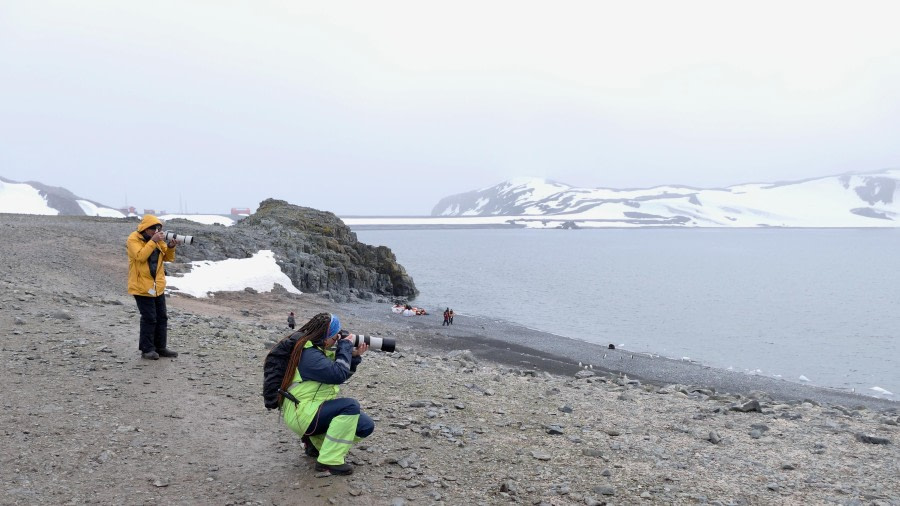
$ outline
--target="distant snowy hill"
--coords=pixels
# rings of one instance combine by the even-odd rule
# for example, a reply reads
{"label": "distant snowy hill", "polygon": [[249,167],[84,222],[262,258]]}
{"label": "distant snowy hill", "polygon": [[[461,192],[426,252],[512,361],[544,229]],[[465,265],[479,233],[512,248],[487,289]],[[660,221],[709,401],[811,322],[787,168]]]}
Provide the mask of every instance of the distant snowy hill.
{"label": "distant snowy hill", "polygon": [[505,223],[541,228],[672,226],[697,227],[900,227],[900,169],[889,169],[877,172],[839,175],[792,182],[743,184],[720,189],[700,189],[681,186],[663,186],[646,189],[596,189],[576,188],[560,183],[534,178],[511,180],[492,187],[444,198],[433,209],[432,216],[485,217],[509,217]]}
{"label": "distant snowy hill", "polygon": [[80,198],[64,188],[48,186],[38,182],[30,182],[20,183],[0,177],[0,213],[51,215],[79,215],[113,217],[126,217],[123,213],[117,210],[90,200]]}
{"label": "distant snowy hill", "polygon": [[[0,213],[21,214],[94,216],[118,218],[123,218],[127,215],[119,210],[111,208],[90,200],[80,198],[64,188],[50,186],[37,182],[32,181],[23,183],[13,181],[0,177]],[[162,214],[157,217],[165,222],[175,219],[183,219],[205,224],[219,224],[231,227],[236,221],[235,217],[211,214]],[[138,215],[132,212],[131,216]]]}

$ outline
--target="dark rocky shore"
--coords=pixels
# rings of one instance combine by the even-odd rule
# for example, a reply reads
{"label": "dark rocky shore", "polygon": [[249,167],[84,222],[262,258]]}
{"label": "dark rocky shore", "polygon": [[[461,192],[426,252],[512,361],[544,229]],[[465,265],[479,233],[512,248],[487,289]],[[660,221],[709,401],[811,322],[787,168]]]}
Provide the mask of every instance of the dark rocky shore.
{"label": "dark rocky shore", "polygon": [[[0,423],[5,445],[0,460],[0,504],[619,504],[900,504],[900,414],[897,403],[806,386],[612,350],[485,319],[458,317],[453,327],[440,327],[440,316],[404,317],[390,313],[390,304],[353,298],[335,302],[316,295],[292,295],[285,291],[220,293],[209,299],[170,296],[170,344],[182,354],[175,360],[142,361],[136,348],[138,317],[132,298],[125,293],[124,237],[133,225],[110,220],[0,215],[0,381],[4,391]],[[260,395],[262,361],[268,346],[288,332],[283,319],[291,309],[301,322],[321,311],[337,312],[348,329],[397,339],[398,353],[370,352],[342,394],[356,398],[376,422],[376,433],[353,448],[349,458],[357,470],[350,478],[319,475],[277,413],[264,410]]]}
{"label": "dark rocky shore", "polygon": [[[441,314],[408,318],[407,326],[414,332],[435,332],[433,346],[440,349],[452,350],[464,346],[481,358],[518,367],[529,367],[554,374],[573,375],[588,367],[597,374],[618,374],[659,386],[675,383],[687,385],[703,386],[719,392],[746,395],[763,392],[771,398],[783,401],[810,401],[821,403],[860,406],[876,410],[890,410],[900,408],[898,401],[787,381],[774,378],[715,368],[695,363],[607,347],[535,330],[508,322],[484,317],[457,316],[453,326],[441,327]],[[347,311],[365,316],[370,319],[392,320],[399,317],[387,314],[382,304],[354,304],[346,306]]]}

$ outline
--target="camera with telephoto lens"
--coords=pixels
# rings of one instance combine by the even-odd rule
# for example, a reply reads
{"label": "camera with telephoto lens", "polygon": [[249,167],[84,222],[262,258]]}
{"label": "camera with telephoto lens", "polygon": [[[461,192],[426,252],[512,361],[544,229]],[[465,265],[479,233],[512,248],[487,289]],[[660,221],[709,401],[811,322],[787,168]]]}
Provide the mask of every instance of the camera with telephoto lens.
{"label": "camera with telephoto lens", "polygon": [[194,240],[193,236],[187,235],[179,235],[172,231],[165,231],[164,234],[166,242],[174,240],[177,244],[193,244]]}
{"label": "camera with telephoto lens", "polygon": [[[364,343],[369,345],[370,349],[388,352],[395,352],[395,340],[390,338],[381,338],[379,337],[356,334],[352,342],[354,349]],[[339,335],[343,338],[351,334],[345,330],[341,330]]]}

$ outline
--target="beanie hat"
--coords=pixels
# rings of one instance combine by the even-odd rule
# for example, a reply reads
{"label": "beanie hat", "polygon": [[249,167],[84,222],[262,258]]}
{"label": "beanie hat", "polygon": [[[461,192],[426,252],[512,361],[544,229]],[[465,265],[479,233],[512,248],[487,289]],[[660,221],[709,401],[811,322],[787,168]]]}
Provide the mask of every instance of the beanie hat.
{"label": "beanie hat", "polygon": [[341,329],[341,325],[339,319],[333,314],[331,314],[331,320],[325,335],[324,339],[327,339],[333,337],[338,334]]}

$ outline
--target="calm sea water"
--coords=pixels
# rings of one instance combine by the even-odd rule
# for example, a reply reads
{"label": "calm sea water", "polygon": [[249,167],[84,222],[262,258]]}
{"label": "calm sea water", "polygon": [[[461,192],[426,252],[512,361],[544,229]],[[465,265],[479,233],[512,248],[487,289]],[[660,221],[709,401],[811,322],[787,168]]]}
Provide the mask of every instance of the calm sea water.
{"label": "calm sea water", "polygon": [[422,292],[416,303],[436,313],[449,306],[463,319],[467,313],[511,321],[540,330],[602,344],[613,343],[623,348],[758,374],[877,395],[876,386],[894,393],[887,398],[900,399],[900,229],[864,230],[757,229],[661,229],[561,231],[509,229],[452,229],[444,230],[356,230],[359,240],[368,244],[390,246]]}

